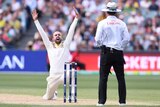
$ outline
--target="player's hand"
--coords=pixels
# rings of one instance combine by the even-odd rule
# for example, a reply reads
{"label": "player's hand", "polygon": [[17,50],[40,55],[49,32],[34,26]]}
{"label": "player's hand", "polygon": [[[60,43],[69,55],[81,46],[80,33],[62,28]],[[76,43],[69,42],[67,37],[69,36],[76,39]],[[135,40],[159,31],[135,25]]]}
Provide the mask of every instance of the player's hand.
{"label": "player's hand", "polygon": [[73,7],[73,9],[75,13],[75,17],[79,19],[80,17],[79,13],[75,7]]}
{"label": "player's hand", "polygon": [[32,17],[34,21],[38,19],[38,14],[36,10],[36,9],[32,11]]}

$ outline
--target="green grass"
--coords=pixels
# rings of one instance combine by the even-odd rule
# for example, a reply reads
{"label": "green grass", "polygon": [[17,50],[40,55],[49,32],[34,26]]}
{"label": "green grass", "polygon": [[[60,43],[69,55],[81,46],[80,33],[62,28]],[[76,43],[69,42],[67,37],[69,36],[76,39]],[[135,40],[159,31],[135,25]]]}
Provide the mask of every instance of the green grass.
{"label": "green grass", "polygon": [[[44,94],[46,87],[46,80],[47,74],[8,74],[0,73],[0,94],[7,93],[15,94],[30,95],[37,96],[41,96]],[[131,76],[127,75],[126,77],[127,93],[127,101],[136,102],[143,102],[147,104],[152,104],[159,105],[160,107],[160,76]],[[78,78],[78,98],[81,99],[97,99],[98,85],[98,75],[80,75],[79,73]],[[108,100],[118,101],[118,97],[117,82],[115,75],[110,75],[108,83]],[[0,107],[33,107],[33,105],[22,105],[8,104],[4,104],[0,102]],[[58,95],[59,97],[63,97],[63,85],[61,85],[58,90]],[[133,106],[136,107],[148,107],[144,105],[140,105],[142,106]],[[37,106],[34,105],[34,107],[46,107],[46,106],[42,106],[37,105]],[[126,107],[134,107],[130,105]],[[108,107],[112,107],[114,106],[110,106]],[[48,107],[50,107],[51,106],[47,106]],[[95,104],[97,103],[96,101]],[[76,106],[79,107],[81,106]]]}

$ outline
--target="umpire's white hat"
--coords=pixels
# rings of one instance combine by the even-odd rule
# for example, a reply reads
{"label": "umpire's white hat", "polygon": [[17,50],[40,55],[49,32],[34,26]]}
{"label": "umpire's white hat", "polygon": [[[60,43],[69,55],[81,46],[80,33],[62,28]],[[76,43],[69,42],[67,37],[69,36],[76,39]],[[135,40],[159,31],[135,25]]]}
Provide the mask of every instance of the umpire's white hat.
{"label": "umpire's white hat", "polygon": [[116,2],[108,2],[106,6],[106,8],[102,9],[102,11],[107,12],[121,12],[120,8],[119,10]]}

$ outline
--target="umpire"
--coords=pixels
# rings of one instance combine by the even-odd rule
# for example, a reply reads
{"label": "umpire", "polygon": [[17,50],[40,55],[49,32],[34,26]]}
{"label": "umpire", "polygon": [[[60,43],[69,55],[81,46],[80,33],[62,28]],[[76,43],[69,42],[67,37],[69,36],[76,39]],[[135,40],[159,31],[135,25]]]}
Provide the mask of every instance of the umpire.
{"label": "umpire", "polygon": [[97,104],[97,106],[102,106],[105,104],[107,97],[107,86],[108,76],[110,72],[111,67],[113,66],[117,79],[118,83],[119,100],[119,104],[121,105],[125,105],[126,103],[126,87],[124,73],[124,65],[125,63],[123,55],[123,51],[130,39],[130,38],[126,24],[121,20],[116,17],[118,12],[120,12],[122,11],[117,8],[117,4],[114,2],[108,2],[105,9],[101,10],[108,13],[107,18],[99,22],[97,28],[95,39],[96,42],[99,47],[101,47],[100,62],[100,68],[99,87],[99,100]]}

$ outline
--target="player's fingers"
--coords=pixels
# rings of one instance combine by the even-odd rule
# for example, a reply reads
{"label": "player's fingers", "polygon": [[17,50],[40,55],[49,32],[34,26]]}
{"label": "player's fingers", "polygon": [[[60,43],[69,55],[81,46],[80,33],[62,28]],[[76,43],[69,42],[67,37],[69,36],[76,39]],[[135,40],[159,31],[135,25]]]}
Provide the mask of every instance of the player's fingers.
{"label": "player's fingers", "polygon": [[35,8],[32,12],[33,15],[37,14],[37,10],[36,12]]}
{"label": "player's fingers", "polygon": [[73,6],[73,10],[74,10],[76,14],[79,14],[76,8]]}

